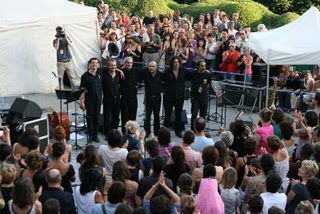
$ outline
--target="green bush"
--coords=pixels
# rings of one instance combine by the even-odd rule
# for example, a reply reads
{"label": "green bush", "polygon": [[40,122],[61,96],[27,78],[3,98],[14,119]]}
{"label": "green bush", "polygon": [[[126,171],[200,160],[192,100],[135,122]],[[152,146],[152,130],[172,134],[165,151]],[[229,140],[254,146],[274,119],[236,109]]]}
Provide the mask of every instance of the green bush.
{"label": "green bush", "polygon": [[153,10],[155,15],[163,14],[172,15],[174,11],[167,6],[167,1],[163,0],[129,0],[131,1],[125,0],[121,0],[120,3],[120,8],[123,10],[127,11],[129,15],[130,13],[134,11],[137,12],[140,17],[145,17],[143,16],[147,15],[149,10]]}
{"label": "green bush", "polygon": [[[256,31],[258,24],[262,23],[265,24],[268,29],[276,28],[286,24],[294,20],[300,16],[295,13],[287,13],[280,15],[275,14],[262,4],[249,0],[198,0],[200,1],[189,5],[185,4],[179,4],[172,0],[105,0],[105,3],[114,8],[118,11],[122,10],[130,14],[134,11],[137,12],[140,17],[147,15],[149,10],[153,10],[155,15],[164,14],[172,15],[174,10],[180,10],[182,14],[188,14],[194,18],[194,20],[198,20],[199,14],[207,12],[213,12],[217,7],[224,11],[230,16],[231,16],[233,12],[240,12],[240,21],[243,26],[250,26],[253,31]],[[86,5],[91,6],[96,6],[98,1],[99,0],[86,0]],[[293,0],[296,3],[300,0]],[[73,0],[74,2],[78,2],[78,0]]]}

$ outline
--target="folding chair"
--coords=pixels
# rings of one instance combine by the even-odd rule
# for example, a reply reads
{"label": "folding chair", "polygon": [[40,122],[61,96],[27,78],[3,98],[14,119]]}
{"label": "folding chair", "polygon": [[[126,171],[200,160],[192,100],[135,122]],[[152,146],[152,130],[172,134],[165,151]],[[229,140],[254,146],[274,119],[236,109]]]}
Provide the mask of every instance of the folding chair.
{"label": "folding chair", "polygon": [[248,116],[251,122],[253,121],[251,114],[258,111],[258,107],[256,105],[258,100],[259,92],[260,94],[259,90],[245,89],[247,88],[244,88],[239,102],[240,103],[236,105],[232,105],[232,108],[242,112]]}

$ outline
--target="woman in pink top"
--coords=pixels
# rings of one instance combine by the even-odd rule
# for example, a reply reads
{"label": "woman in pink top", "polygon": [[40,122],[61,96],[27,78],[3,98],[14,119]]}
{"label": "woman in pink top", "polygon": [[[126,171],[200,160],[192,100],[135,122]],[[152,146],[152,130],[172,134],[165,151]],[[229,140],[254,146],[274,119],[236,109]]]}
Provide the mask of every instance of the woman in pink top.
{"label": "woman in pink top", "polygon": [[253,124],[255,132],[255,138],[258,145],[257,148],[257,152],[256,154],[260,157],[264,152],[265,151],[269,153],[271,152],[269,147],[267,145],[267,137],[270,136],[274,135],[274,130],[271,124],[271,120],[273,113],[274,112],[266,108],[265,108],[261,110],[259,114],[261,125],[261,127],[254,123]]}

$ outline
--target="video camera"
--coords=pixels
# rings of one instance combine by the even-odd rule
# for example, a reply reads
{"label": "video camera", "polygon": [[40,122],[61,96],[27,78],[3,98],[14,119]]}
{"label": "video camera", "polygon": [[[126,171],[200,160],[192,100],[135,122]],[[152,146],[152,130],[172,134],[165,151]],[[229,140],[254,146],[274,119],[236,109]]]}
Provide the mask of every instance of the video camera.
{"label": "video camera", "polygon": [[65,35],[65,33],[63,29],[61,29],[63,28],[59,26],[57,27],[56,28],[56,33],[55,37],[59,37],[57,38],[61,37],[64,37]]}

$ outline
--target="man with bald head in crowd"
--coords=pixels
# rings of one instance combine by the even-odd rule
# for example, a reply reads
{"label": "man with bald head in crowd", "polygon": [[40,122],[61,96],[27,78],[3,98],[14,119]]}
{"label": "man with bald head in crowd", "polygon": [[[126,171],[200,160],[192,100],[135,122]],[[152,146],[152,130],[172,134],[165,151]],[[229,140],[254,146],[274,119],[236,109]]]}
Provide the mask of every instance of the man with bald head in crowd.
{"label": "man with bald head in crowd", "polygon": [[46,179],[48,184],[48,188],[42,192],[41,196],[40,196],[39,200],[43,205],[48,199],[53,198],[58,200],[60,204],[60,213],[63,214],[72,214],[76,213],[76,211],[72,194],[68,192],[63,191],[63,189],[60,184],[61,184],[62,177],[60,171],[56,169],[52,169],[47,172],[47,174]]}

